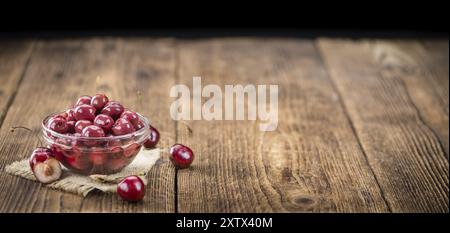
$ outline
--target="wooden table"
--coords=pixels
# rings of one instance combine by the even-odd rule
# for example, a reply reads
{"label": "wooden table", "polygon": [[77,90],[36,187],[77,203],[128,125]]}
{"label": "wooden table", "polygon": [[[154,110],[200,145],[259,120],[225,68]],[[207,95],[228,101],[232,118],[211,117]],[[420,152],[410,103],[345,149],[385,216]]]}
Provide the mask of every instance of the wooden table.
{"label": "wooden table", "polygon": [[[227,38],[193,40],[103,37],[105,38],[1,40],[0,48],[0,212],[449,212],[449,40],[363,40],[329,39],[306,40],[289,38]],[[6,174],[4,170],[6,165],[29,156],[31,150],[37,146],[41,120],[49,113],[66,108],[80,95],[103,92],[149,117],[162,134],[160,147],[167,147],[177,142],[191,146],[197,158],[191,168],[177,171],[171,164],[166,152],[151,171],[144,201],[136,204],[124,202],[115,195],[96,193],[83,197],[49,189],[40,184]],[[170,118],[169,108],[174,99],[169,96],[170,87],[179,83],[192,86],[192,76],[202,75],[202,84],[279,84],[279,123],[276,132],[261,132],[256,121],[175,121]],[[33,134],[22,131],[10,132],[10,127],[17,125],[27,126],[35,130]],[[137,91],[142,91],[143,101],[139,101]]]}

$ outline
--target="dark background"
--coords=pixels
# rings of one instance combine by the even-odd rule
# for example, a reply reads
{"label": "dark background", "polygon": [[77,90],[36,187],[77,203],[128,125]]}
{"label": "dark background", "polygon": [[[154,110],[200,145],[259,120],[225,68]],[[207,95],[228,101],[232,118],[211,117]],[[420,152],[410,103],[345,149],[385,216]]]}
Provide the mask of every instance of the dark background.
{"label": "dark background", "polygon": [[357,2],[339,1],[316,1],[284,2],[245,1],[207,2],[173,1],[140,3],[136,2],[97,2],[89,1],[42,3],[16,3],[15,7],[3,3],[0,7],[0,38],[33,37],[46,38],[92,36],[150,36],[155,37],[164,36],[187,38],[223,36],[261,36],[306,37],[311,38],[323,36],[334,37],[422,38],[448,38],[446,8],[444,1],[429,1],[420,2],[404,1],[361,1]]}

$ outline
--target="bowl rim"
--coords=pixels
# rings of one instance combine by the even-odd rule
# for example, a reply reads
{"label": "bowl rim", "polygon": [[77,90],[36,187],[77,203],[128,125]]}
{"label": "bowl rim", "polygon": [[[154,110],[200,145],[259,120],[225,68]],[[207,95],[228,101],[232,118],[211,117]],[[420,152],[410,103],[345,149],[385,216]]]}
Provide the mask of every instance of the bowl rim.
{"label": "bowl rim", "polygon": [[49,136],[44,132],[51,132],[53,137],[54,136],[58,138],[59,138],[75,140],[96,141],[114,141],[122,139],[128,139],[135,136],[138,136],[145,133],[146,132],[150,132],[149,126],[150,126],[149,120],[145,117],[139,113],[136,112],[136,113],[144,124],[144,127],[134,132],[127,134],[117,136],[105,137],[93,137],[73,136],[67,135],[56,132],[48,128],[45,123],[52,117],[62,113],[65,113],[63,112],[55,112],[47,116],[42,120],[41,125],[42,128],[44,133],[44,137],[45,137]]}

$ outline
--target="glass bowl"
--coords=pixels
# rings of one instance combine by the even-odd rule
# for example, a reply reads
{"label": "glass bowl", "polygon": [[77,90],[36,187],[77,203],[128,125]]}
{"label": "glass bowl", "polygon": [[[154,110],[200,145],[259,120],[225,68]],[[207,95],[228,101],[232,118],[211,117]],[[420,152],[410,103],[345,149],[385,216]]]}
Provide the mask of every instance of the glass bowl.
{"label": "glass bowl", "polygon": [[143,144],[150,134],[148,119],[139,114],[138,115],[140,119],[143,123],[144,127],[132,133],[118,136],[100,137],[80,137],[62,134],[56,132],[51,130],[46,126],[49,119],[59,113],[48,115],[42,122],[42,135],[47,146],[53,150],[55,157],[60,163],[70,170],[74,172],[88,175],[93,174],[110,174],[118,172],[131,163],[139,152]]}

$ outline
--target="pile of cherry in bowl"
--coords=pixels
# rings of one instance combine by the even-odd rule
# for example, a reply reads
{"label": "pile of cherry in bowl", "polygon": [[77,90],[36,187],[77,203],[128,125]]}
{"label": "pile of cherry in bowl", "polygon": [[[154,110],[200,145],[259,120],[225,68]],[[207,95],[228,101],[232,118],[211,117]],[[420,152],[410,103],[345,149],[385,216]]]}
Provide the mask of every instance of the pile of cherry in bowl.
{"label": "pile of cherry in bowl", "polygon": [[[61,174],[60,163],[72,171],[83,174],[109,174],[118,172],[132,162],[143,146],[149,149],[155,148],[160,138],[159,132],[149,124],[148,119],[138,113],[126,108],[117,101],[110,101],[105,94],[97,94],[93,96],[81,96],[74,105],[65,111],[53,114],[45,118],[42,123],[42,131],[47,147],[40,147],[34,150],[30,159],[30,166],[38,181],[45,183],[50,183],[60,178]],[[118,184],[118,194],[126,200],[133,201],[141,200],[145,193],[144,183],[138,176],[129,176]],[[191,149],[181,144],[174,144],[169,151],[169,158],[177,168],[186,168],[192,163],[194,156]]]}

